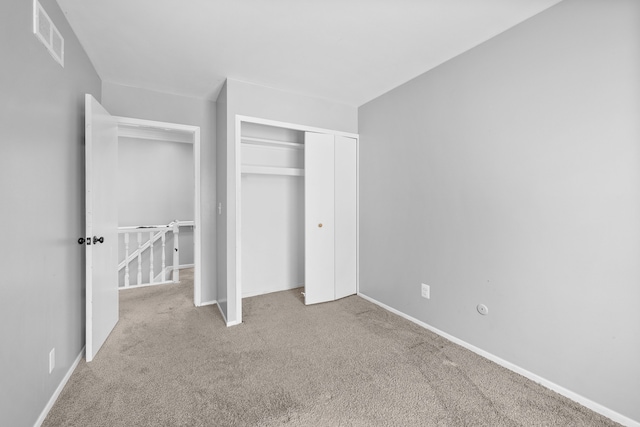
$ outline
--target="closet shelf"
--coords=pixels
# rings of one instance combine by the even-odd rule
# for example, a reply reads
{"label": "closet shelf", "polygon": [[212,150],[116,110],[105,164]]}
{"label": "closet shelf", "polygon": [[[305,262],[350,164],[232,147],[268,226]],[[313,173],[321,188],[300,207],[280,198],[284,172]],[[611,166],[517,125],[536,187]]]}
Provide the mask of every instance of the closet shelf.
{"label": "closet shelf", "polygon": [[248,165],[243,165],[241,169],[242,174],[261,174],[274,175],[297,176],[304,176],[304,169],[299,168],[277,167],[266,166]]}
{"label": "closet shelf", "polygon": [[267,139],[263,138],[245,137],[241,137],[241,142],[244,144],[253,145],[274,146],[272,147],[286,148],[303,149],[305,144],[293,142],[289,142]]}
{"label": "closet shelf", "polygon": [[186,131],[182,131],[169,129],[164,129],[145,126],[141,126],[124,124],[125,125],[118,125],[118,136],[128,138],[160,141],[186,143],[193,144],[193,134]]}

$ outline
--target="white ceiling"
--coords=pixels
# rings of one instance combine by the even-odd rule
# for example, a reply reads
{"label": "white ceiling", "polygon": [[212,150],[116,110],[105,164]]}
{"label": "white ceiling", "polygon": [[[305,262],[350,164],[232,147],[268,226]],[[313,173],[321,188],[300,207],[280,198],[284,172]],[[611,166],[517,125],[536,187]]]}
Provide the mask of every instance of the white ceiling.
{"label": "white ceiling", "polygon": [[561,0],[73,0],[57,0],[103,81],[201,98],[215,99],[224,79],[230,78],[358,106],[500,33],[555,4]]}

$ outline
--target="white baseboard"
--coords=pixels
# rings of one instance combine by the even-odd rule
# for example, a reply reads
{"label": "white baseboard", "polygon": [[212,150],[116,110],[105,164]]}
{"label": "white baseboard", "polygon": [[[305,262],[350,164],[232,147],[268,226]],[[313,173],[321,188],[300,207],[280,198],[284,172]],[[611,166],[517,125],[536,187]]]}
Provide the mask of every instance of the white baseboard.
{"label": "white baseboard", "polygon": [[146,287],[164,285],[173,284],[177,284],[176,282],[170,281],[163,281],[165,282],[160,282],[148,283],[137,285],[131,285],[127,287],[118,287],[119,291],[124,291],[132,289],[137,289]]}
{"label": "white baseboard", "polygon": [[494,362],[503,367],[521,375],[578,403],[616,422],[628,427],[640,427],[640,422],[634,420],[604,406],[559,385],[527,370],[490,353],[438,329],[434,327],[372,298],[362,293],[356,294],[364,299],[439,335],[485,358]]}
{"label": "white baseboard", "polygon": [[85,347],[83,347],[78,355],[67,372],[51,397],[45,407],[36,421],[33,427],[40,427],[44,421],[59,396],[70,378],[72,374],[82,359],[85,352]]}
{"label": "white baseboard", "polygon": [[200,307],[204,306],[217,304],[217,300],[213,300],[211,301],[203,302],[202,301],[198,307]]}
{"label": "white baseboard", "polygon": [[238,325],[242,323],[241,321],[231,321],[233,322],[228,321],[226,316],[222,309],[221,310],[220,304],[217,303],[218,308],[221,315],[227,327]]}
{"label": "white baseboard", "polygon": [[[164,270],[165,274],[165,278],[170,276],[175,268],[173,266],[166,266]],[[192,268],[196,265],[194,264],[180,264],[176,269],[180,270],[181,269]],[[159,274],[154,277],[154,281],[157,281],[161,278],[162,274],[162,270]]]}

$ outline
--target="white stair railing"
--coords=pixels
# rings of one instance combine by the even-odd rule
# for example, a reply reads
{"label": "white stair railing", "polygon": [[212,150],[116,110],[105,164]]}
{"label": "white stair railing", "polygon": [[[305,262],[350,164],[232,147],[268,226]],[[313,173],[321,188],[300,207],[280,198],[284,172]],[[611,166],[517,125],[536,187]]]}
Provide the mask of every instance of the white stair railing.
{"label": "white stair railing", "polygon": [[[177,221],[177,220],[165,225],[154,225],[119,227],[118,233],[123,234],[124,246],[124,259],[120,263],[118,267],[119,272],[124,269],[124,285],[119,288],[125,288],[151,285],[156,284],[175,283],[179,282],[179,230],[181,226],[193,226],[195,221]],[[157,240],[161,240],[161,269],[159,274],[155,276],[154,263],[154,244]],[[173,253],[172,266],[166,267],[166,237],[167,233],[173,233]],[[142,283],[142,268],[143,254],[148,250],[149,252],[149,283]],[[131,286],[130,279],[130,263],[137,259],[137,271],[136,284]],[[130,234],[135,234],[137,238],[137,246],[136,251],[130,252]],[[166,274],[168,270],[172,270],[172,280],[166,281]],[[148,234],[148,240],[144,240],[142,236]]]}

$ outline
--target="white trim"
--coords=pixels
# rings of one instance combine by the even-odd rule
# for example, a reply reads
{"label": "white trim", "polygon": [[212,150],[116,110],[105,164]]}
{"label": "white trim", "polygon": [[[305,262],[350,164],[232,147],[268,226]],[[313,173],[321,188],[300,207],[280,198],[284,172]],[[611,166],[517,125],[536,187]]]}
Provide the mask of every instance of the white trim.
{"label": "white trim", "polygon": [[160,282],[148,283],[132,285],[124,287],[119,287],[118,290],[121,291],[136,289],[147,287],[162,285],[175,284],[179,284],[179,282],[167,281],[164,281]]}
{"label": "white trim", "polygon": [[[234,143],[235,163],[235,189],[236,203],[235,218],[236,227],[235,231],[236,239],[236,245],[235,264],[236,268],[235,277],[235,291],[236,317],[233,321],[227,321],[227,326],[232,326],[242,322],[242,268],[241,264],[242,260],[242,251],[241,244],[242,240],[241,199],[242,168],[241,161],[241,141],[242,137],[241,132],[242,128],[243,116],[236,115],[235,120],[235,139]],[[229,289],[227,289],[227,305],[229,302]]]}
{"label": "white trim", "polygon": [[195,183],[194,190],[194,231],[193,235],[194,243],[194,305],[197,307],[202,305],[202,261],[201,257],[202,227],[201,202],[201,141],[200,128],[196,127],[194,133],[194,147],[193,151],[194,169],[194,179]]}
{"label": "white trim", "polygon": [[182,269],[193,268],[195,267],[195,264],[182,264],[178,266],[178,269]]}
{"label": "white trim", "polygon": [[[171,273],[172,273],[174,269],[181,270],[181,269],[194,268],[196,264],[182,264],[175,268],[172,266],[166,266],[164,270],[165,276],[166,277]],[[162,276],[162,270],[154,277],[154,284],[158,283],[155,281]],[[195,270],[194,273],[195,275]]]}
{"label": "white trim", "polygon": [[179,220],[177,221],[176,221],[179,227],[186,227],[188,226],[195,227],[195,221],[183,220],[185,221]]}
{"label": "white trim", "polygon": [[464,341],[438,329],[413,317],[376,300],[359,292],[358,296],[389,311],[439,335],[487,359],[492,361],[509,370],[519,374],[588,408],[616,422],[628,427],[640,427],[640,422],[634,420],[591,400],[527,370]]}
{"label": "white trim", "polygon": [[83,347],[78,355],[63,378],[44,408],[34,425],[34,427],[40,427],[46,418],[51,409],[57,400],[62,391],[66,385],[77,366],[82,359],[85,352],[85,347]]}
{"label": "white trim", "polygon": [[360,141],[359,136],[356,139],[356,294],[359,294],[360,290],[360,201],[360,180],[359,176],[360,166]]}
{"label": "white trim", "polygon": [[265,125],[307,132],[325,133],[353,138],[359,138],[358,134],[333,130],[334,129],[326,129],[284,122],[242,115],[236,115],[236,125],[239,121],[248,122]]}
{"label": "white trim", "polygon": [[217,304],[217,300],[214,300],[210,301],[202,302],[200,306],[205,306]]}
{"label": "white trim", "polygon": [[173,229],[173,225],[176,224],[180,227],[192,226],[193,227],[195,226],[195,222],[186,220],[182,221],[179,220],[175,221],[170,222],[172,223],[161,225],[154,225],[132,226],[126,226],[118,227],[118,233],[120,234],[138,232],[142,232],[159,231],[167,229]]}
{"label": "white trim", "polygon": [[[134,226],[118,227],[118,234],[134,233],[141,232],[163,231],[169,229],[173,229],[173,223],[166,225],[139,226]],[[159,238],[159,237],[155,239],[157,240]]]}

